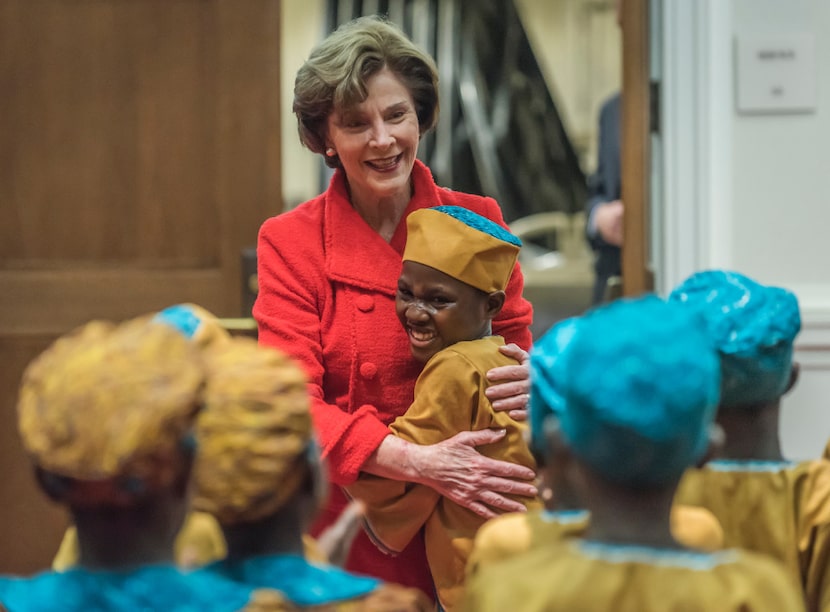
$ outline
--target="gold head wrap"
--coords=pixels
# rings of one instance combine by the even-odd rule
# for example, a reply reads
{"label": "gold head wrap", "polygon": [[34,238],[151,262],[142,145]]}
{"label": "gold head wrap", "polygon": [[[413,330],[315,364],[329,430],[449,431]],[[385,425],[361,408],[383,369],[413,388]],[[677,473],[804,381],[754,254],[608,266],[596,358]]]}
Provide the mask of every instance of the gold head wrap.
{"label": "gold head wrap", "polygon": [[416,262],[428,266],[487,293],[505,290],[520,251],[521,241],[496,223],[467,209],[455,206],[439,206],[439,207],[415,210],[407,218],[407,241],[402,259]]}
{"label": "gold head wrap", "polygon": [[170,485],[181,471],[184,444],[199,406],[203,374],[196,347],[176,328],[161,324],[149,315],[118,324],[95,320],[59,339],[31,363],[24,372],[18,402],[19,429],[24,447],[35,463],[49,475],[64,477],[64,491],[49,491],[71,504],[128,503],[134,498]]}
{"label": "gold head wrap", "polygon": [[198,449],[194,475],[195,485],[194,508],[214,515],[223,525],[255,521],[273,514],[292,498],[309,473],[301,462],[313,438],[306,375],[290,358],[271,348],[258,346],[253,339],[237,337],[209,348],[205,353],[208,376],[205,392],[205,405],[197,421],[196,430]]}

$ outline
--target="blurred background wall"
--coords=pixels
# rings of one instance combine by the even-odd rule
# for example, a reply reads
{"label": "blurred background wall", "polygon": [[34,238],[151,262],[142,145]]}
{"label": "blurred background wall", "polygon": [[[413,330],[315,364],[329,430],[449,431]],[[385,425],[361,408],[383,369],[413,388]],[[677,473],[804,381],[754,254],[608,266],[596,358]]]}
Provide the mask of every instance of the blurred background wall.
{"label": "blurred background wall", "polygon": [[[765,283],[787,287],[798,295],[802,312],[802,330],[796,342],[796,358],[802,365],[799,383],[783,401],[782,428],[784,451],[788,457],[801,459],[818,456],[830,437],[830,413],[825,409],[830,392],[830,275],[827,270],[830,209],[827,192],[827,169],[830,165],[830,47],[826,44],[830,26],[830,4],[822,0],[666,0],[652,3],[655,27],[654,62],[661,90],[662,129],[653,159],[656,207],[662,214],[656,221],[655,264],[658,290],[665,290],[694,270],[711,267],[735,268]],[[784,51],[785,66],[738,63],[738,44],[749,40],[769,57]],[[739,105],[738,93],[760,69],[764,108]],[[805,104],[789,97],[801,86],[813,92]],[[799,46],[807,39],[809,48]]]}

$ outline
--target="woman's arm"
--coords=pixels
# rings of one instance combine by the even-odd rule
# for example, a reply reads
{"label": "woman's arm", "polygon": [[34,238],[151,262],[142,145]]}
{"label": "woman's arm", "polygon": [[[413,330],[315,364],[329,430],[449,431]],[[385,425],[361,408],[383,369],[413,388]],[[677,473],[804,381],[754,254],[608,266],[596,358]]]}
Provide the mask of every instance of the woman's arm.
{"label": "woman's arm", "polygon": [[495,443],[505,436],[505,430],[481,430],[462,432],[443,442],[427,446],[413,444],[391,435],[387,436],[363,466],[361,470],[383,477],[414,482],[428,486],[444,496],[486,518],[493,518],[501,512],[519,512],[527,510],[523,504],[507,497],[507,494],[532,497],[538,493],[532,482],[535,477],[534,471],[527,467],[486,457],[477,451],[475,447]]}

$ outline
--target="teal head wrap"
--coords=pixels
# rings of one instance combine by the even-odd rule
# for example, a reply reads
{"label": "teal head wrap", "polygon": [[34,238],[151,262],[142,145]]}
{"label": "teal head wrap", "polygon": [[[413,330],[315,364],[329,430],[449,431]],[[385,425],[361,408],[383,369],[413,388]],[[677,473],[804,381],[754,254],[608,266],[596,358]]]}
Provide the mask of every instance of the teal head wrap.
{"label": "teal head wrap", "polygon": [[545,422],[550,417],[559,417],[564,409],[564,401],[561,390],[562,386],[561,378],[565,375],[562,366],[564,361],[563,357],[578,328],[580,318],[573,317],[557,323],[534,344],[530,354],[530,373],[531,387],[529,411],[529,419],[531,442],[531,450],[539,457],[544,456],[546,445],[544,431]]}
{"label": "teal head wrap", "polygon": [[[688,467],[701,458],[708,445],[708,431],[719,399],[720,373],[718,357],[698,318],[690,310],[649,295],[638,299],[623,299],[590,311],[581,318],[559,361],[553,361],[553,370],[561,401],[560,426],[563,435],[575,455],[608,480],[629,486],[659,486],[672,483]],[[553,406],[560,400],[554,393],[547,402]],[[544,385],[536,385],[537,392],[545,393]]]}
{"label": "teal head wrap", "polygon": [[722,389],[721,406],[728,407],[764,403],[777,400],[786,390],[791,374],[793,354],[793,342],[801,327],[799,307],[796,296],[785,289],[763,285],[737,272],[718,270],[696,272],[671,292],[669,300],[691,307],[702,315],[711,338],[721,356],[722,372]]}

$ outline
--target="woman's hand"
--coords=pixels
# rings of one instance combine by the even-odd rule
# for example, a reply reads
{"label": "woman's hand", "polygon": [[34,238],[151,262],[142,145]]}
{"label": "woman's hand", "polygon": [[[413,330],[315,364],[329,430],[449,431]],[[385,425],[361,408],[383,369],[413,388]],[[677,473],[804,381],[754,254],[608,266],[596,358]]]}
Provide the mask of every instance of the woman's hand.
{"label": "woman's hand", "polygon": [[512,495],[534,497],[539,493],[533,482],[537,475],[529,467],[486,457],[477,451],[475,447],[498,442],[507,434],[504,429],[483,429],[479,431],[464,431],[436,444],[422,446],[389,435],[384,438],[377,450],[361,467],[364,472],[398,480],[406,480],[428,486],[447,498],[485,518],[493,518],[503,512],[525,512],[524,504],[505,496]]}
{"label": "woman's hand", "polygon": [[539,493],[533,481],[537,475],[528,467],[487,457],[477,452],[476,447],[497,442],[506,435],[506,431],[486,429],[477,431],[463,431],[444,441],[431,445],[418,445],[390,435],[386,437],[376,451],[362,466],[363,471],[391,479],[414,482],[428,486],[449,499],[485,518],[492,518],[503,512],[526,511],[525,505],[505,496],[510,495],[534,497]]}
{"label": "woman's hand", "polygon": [[442,442],[428,446],[411,445],[409,456],[417,475],[415,481],[428,486],[449,499],[485,518],[492,518],[503,512],[521,512],[527,510],[523,504],[506,496],[507,494],[531,497],[538,495],[533,482],[536,475],[532,469],[521,465],[489,458],[479,453],[475,447],[495,443],[504,437],[505,430],[486,430],[462,432]]}
{"label": "woman's hand", "polygon": [[522,421],[527,420],[527,409],[530,388],[529,367],[529,353],[512,343],[499,347],[502,353],[517,360],[520,365],[493,368],[487,372],[487,378],[492,384],[486,389],[485,394],[491,401],[493,409],[497,411],[508,411],[509,416],[515,420]]}

